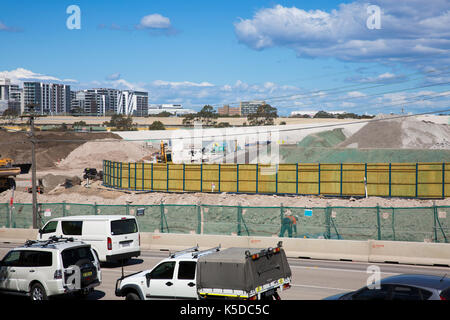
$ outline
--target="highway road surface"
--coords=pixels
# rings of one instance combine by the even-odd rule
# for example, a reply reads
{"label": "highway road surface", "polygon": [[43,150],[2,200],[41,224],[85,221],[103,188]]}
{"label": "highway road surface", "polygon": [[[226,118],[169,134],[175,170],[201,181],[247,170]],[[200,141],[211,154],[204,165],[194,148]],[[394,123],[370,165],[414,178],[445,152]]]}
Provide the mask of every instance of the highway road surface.
{"label": "highway road surface", "polygon": [[[430,274],[442,276],[446,274],[450,275],[450,268],[441,267],[389,264],[376,264],[356,262],[340,261],[310,260],[289,258],[289,262],[292,272],[292,277],[293,281],[290,289],[283,291],[280,295],[282,299],[291,300],[319,300],[329,296],[358,289],[366,285],[367,280],[372,273],[368,271],[368,267],[375,265],[379,267],[381,272],[381,278],[389,277],[393,275],[406,273],[423,274]],[[119,265],[109,264],[107,265],[102,265],[102,275],[103,279],[102,283],[88,298],[92,300],[109,300],[124,299],[114,296],[114,290],[116,281],[121,275],[121,268]],[[168,252],[152,250],[143,250],[139,258],[131,260],[124,268],[125,275],[151,268],[160,261],[168,256]],[[23,244],[0,243],[0,259],[2,259],[9,250]],[[70,295],[65,297],[58,297],[58,299],[76,299]]]}

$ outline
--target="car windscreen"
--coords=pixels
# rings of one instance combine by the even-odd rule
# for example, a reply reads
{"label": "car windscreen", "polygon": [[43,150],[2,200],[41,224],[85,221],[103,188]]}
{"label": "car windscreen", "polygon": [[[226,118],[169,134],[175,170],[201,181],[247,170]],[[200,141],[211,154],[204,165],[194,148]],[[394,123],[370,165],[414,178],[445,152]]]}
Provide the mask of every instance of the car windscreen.
{"label": "car windscreen", "polygon": [[137,224],[135,219],[123,219],[119,220],[111,221],[111,234],[114,235],[118,235],[129,234],[138,232]]}
{"label": "car windscreen", "polygon": [[62,256],[63,264],[64,268],[68,268],[69,266],[76,265],[77,262],[81,260],[87,259],[94,263],[95,260],[91,250],[89,246],[82,246],[84,247],[80,247],[67,249],[62,252]]}

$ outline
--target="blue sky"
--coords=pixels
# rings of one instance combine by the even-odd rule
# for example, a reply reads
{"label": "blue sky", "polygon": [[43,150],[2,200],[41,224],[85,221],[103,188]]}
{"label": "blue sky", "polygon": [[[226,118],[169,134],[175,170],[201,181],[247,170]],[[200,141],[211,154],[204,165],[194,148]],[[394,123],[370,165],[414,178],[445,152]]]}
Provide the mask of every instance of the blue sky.
{"label": "blue sky", "polygon": [[[0,41],[4,50],[0,50],[0,77],[8,77],[17,82],[32,79],[66,82],[76,89],[92,87],[116,87],[149,91],[150,103],[183,103],[186,107],[199,108],[205,104],[219,105],[246,99],[291,96],[273,101],[283,115],[293,110],[345,110],[361,113],[382,107],[384,102],[395,104],[422,95],[435,95],[437,91],[445,94],[450,88],[442,85],[429,87],[430,84],[450,81],[450,77],[442,71],[442,66],[449,66],[450,36],[448,25],[450,21],[450,1],[438,0],[433,2],[418,0],[392,2],[385,0],[370,1],[381,8],[381,29],[369,30],[366,25],[368,3],[361,1],[266,1],[259,0],[229,1],[46,1],[4,1],[0,13]],[[66,7],[77,4],[81,11],[81,30],[68,30]],[[410,112],[424,111],[445,106],[449,99],[443,98],[425,102],[411,103]],[[347,92],[317,94],[324,89],[349,86]],[[364,89],[364,83],[389,83],[378,88]],[[419,87],[402,93],[400,89]],[[395,106],[388,110],[399,111]],[[292,96],[302,92],[303,96]]]}

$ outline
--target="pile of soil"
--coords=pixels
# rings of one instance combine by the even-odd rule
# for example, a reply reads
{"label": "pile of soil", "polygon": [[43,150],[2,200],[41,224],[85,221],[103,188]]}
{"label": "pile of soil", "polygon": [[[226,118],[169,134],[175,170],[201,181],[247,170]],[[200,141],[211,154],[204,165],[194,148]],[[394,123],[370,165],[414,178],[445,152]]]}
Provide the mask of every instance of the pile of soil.
{"label": "pile of soil", "polygon": [[114,142],[106,141],[93,141],[87,142],[75,149],[56,166],[60,169],[77,169],[81,170],[85,168],[97,168],[98,170],[102,170],[103,164],[103,160],[107,160],[119,162],[137,162],[148,156],[156,150],[146,147],[145,143],[133,142],[119,140]]}
{"label": "pile of soil", "polygon": [[[418,120],[412,117],[407,118],[401,118],[371,122],[368,123],[358,131],[339,145],[337,147],[352,148],[368,148],[373,149],[377,148],[384,149],[450,149],[450,126],[445,124],[439,124]],[[374,119],[388,118],[390,116],[380,115]]]}
{"label": "pile of soil", "polygon": [[[100,139],[121,139],[117,134],[109,133],[55,132],[50,132],[43,131],[35,133],[38,141],[36,148],[36,153],[37,169],[53,168],[57,163],[69,155],[76,148],[85,143],[84,141],[71,141],[65,142],[51,141],[39,142],[39,140],[87,140],[85,141]],[[13,159],[15,163],[31,163],[31,143],[26,132],[9,132],[5,130],[0,130],[0,156]]]}

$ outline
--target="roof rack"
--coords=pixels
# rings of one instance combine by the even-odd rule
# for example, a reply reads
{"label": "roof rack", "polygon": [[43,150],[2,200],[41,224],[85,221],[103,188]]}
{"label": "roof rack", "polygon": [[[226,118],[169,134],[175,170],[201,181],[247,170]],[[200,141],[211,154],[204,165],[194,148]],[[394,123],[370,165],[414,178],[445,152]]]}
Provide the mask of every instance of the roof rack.
{"label": "roof rack", "polygon": [[194,252],[198,251],[198,244],[194,247],[190,248],[175,252],[171,254],[170,253],[170,258],[175,258],[179,256],[187,253]]}
{"label": "roof rack", "polygon": [[61,242],[65,242],[65,243],[74,241],[74,238],[72,237],[59,237],[53,236],[48,239],[48,240],[41,241],[31,240],[27,240],[25,243],[26,248],[35,244],[41,244],[41,246],[45,247],[51,244],[53,244]]}
{"label": "roof rack", "polygon": [[200,251],[191,254],[193,258],[198,258],[200,256],[211,253],[215,252],[220,251],[221,246],[219,243],[219,246],[213,248]]}

